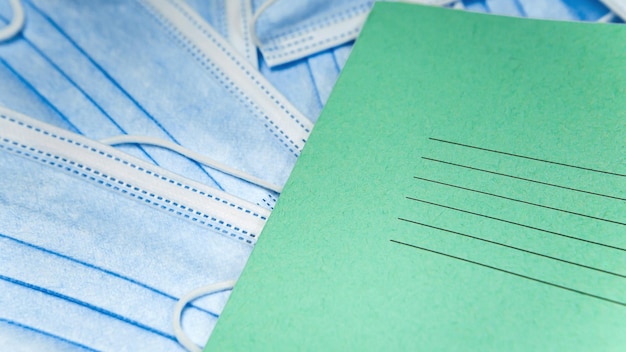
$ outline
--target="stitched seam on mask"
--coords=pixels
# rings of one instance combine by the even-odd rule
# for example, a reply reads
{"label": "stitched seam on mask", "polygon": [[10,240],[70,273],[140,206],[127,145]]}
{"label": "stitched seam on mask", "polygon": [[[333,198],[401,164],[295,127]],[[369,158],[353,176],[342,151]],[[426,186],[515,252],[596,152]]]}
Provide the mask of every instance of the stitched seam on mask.
{"label": "stitched seam on mask", "polygon": [[[173,36],[175,40],[179,41],[185,50],[222,85],[252,112],[255,116],[261,115],[270,125],[263,123],[268,130],[276,138],[292,153],[298,158],[300,146],[294,141],[267,115],[247,96],[239,86],[235,85],[225,73],[198,48],[181,33],[165,18],[161,15],[145,5],[148,12],[157,19],[157,23],[163,26],[166,31]],[[287,141],[293,145],[298,151],[295,151],[275,130],[282,134]],[[310,130],[304,129],[308,132]]]}
{"label": "stitched seam on mask", "polygon": [[341,12],[315,22],[287,30],[281,33],[276,34],[266,39],[269,47],[263,49],[266,51],[280,50],[279,43],[272,43],[278,40],[282,41],[297,37],[303,36],[313,31],[319,30],[353,18],[371,9],[372,3],[368,1],[366,4],[357,5],[349,8]]}
{"label": "stitched seam on mask", "polygon": [[0,113],[0,118],[4,119],[42,134],[65,142],[71,144],[82,147],[91,151],[99,154],[115,161],[131,167],[147,174],[168,182],[182,188],[202,195],[217,202],[228,205],[232,208],[234,208],[245,213],[266,221],[266,217],[238,205],[230,201],[213,195],[213,194],[201,191],[193,187],[161,175],[155,172],[136,165],[133,163],[104,151],[86,144],[72,140],[72,139],[57,135],[44,129],[28,124],[6,115]]}
{"label": "stitched seam on mask", "polygon": [[273,203],[275,204],[277,202],[277,198],[272,195],[273,194],[268,193],[268,196]]}
{"label": "stitched seam on mask", "polygon": [[[326,44],[335,42],[340,39],[346,38],[346,37],[358,34],[360,27],[340,33],[328,38],[323,39],[319,41],[309,45],[307,45],[279,53],[266,56],[268,60],[285,57],[288,56],[315,48]],[[295,45],[300,43],[294,42],[284,46],[287,48]],[[307,40],[303,40],[304,43]]]}
{"label": "stitched seam on mask", "polygon": [[192,192],[199,194],[215,201],[229,206],[245,213],[266,221],[266,217],[237,205],[222,198],[213,195],[207,192],[201,191],[193,187],[180,182],[161,175],[151,170],[146,169],[133,163],[111,154],[90,146],[56,134],[49,132],[38,127],[35,127],[12,118],[0,115],[3,118],[32,130],[36,131],[45,135],[83,148],[106,157],[149,175]]}
{"label": "stitched seam on mask", "polygon": [[[252,211],[244,208],[236,204],[207,192],[199,190],[193,187],[161,175],[155,172],[113,155],[98,149],[62,136],[58,135],[7,116],[0,113],[0,118],[4,119],[42,134],[83,148],[92,152],[106,157],[124,165],[133,168],[146,174],[168,182],[186,190],[196,193],[217,202],[227,205],[232,208],[265,221],[266,217]],[[105,174],[92,169],[81,164],[70,161],[71,166],[75,164],[79,167],[93,173],[99,177],[110,178]],[[217,219],[214,219],[219,222],[243,234],[255,238],[256,234],[250,233],[237,227]],[[167,202],[189,212],[193,212],[194,210],[178,203],[167,200]],[[127,184],[127,187],[133,187],[152,197],[163,198],[139,189],[138,187]],[[12,144],[19,145],[26,149],[27,146],[11,141]],[[196,211],[196,215],[207,215]],[[46,154],[51,154],[41,151],[37,151]],[[113,177],[110,181],[116,181]],[[9,141],[6,137],[4,141]]]}
{"label": "stitched seam on mask", "polygon": [[[221,227],[222,225],[236,230],[240,230],[244,235],[254,239],[257,236],[210,215],[194,210],[176,202],[149,192],[103,173],[90,167],[86,167],[72,160],[19,143],[3,137],[2,142],[13,145],[26,150],[26,152],[7,145],[0,144],[0,148],[4,149],[15,154],[24,156],[51,166],[55,166],[64,171],[82,177],[87,180],[142,201],[149,205],[156,207],[208,227],[218,232],[252,244],[252,240],[244,238],[241,234],[231,232]],[[87,172],[95,174],[96,176],[85,173]],[[146,199],[149,198],[156,198],[157,200]],[[34,154],[34,153],[43,155],[43,157]]]}
{"label": "stitched seam on mask", "polygon": [[[249,29],[248,18],[246,11],[246,0],[240,0],[241,14],[243,28],[243,32],[244,44],[247,58],[252,58],[252,54],[249,35],[245,35],[248,34]],[[255,65],[258,63],[254,63]]]}
{"label": "stitched seam on mask", "polygon": [[275,206],[277,199],[270,194],[268,192],[267,197],[269,199],[263,198],[262,199],[262,200],[269,208],[273,210]]}
{"label": "stitched seam on mask", "polygon": [[[221,226],[223,226],[241,231],[244,235],[254,239],[257,236],[210,215],[200,212],[194,210],[176,202],[154,194],[120,180],[88,167],[84,168],[87,172],[91,172],[97,175],[97,177],[87,174],[79,169],[83,166],[78,163],[79,168],[74,167],[77,163],[71,160],[24,145],[7,139],[2,139],[6,143],[10,143],[19,147],[31,151],[22,151],[8,146],[0,145],[0,147],[16,154],[22,155],[51,166],[55,166],[65,171],[99,184],[106,187],[144,202],[148,204],[206,226],[218,232],[252,244],[251,240],[245,238],[240,234],[229,231]],[[51,161],[33,154],[32,153],[42,154],[49,158],[55,159],[61,161]],[[147,199],[148,197],[157,199],[158,201]],[[160,201],[169,205],[166,205],[158,202]],[[188,212],[184,214],[181,210]]]}
{"label": "stitched seam on mask", "polygon": [[261,88],[264,93],[273,100],[274,103],[302,128],[305,132],[310,132],[310,130],[304,126],[302,122],[297,118],[285,107],[283,103],[274,96],[253,74],[250,70],[246,69],[242,63],[234,55],[218,42],[214,36],[203,28],[203,26],[196,21],[188,12],[177,3],[170,0],[169,3],[177,9],[178,9],[183,16],[189,20],[191,24],[199,30],[214,44],[225,54],[227,55],[229,59],[237,65],[245,75],[253,81],[257,87]]}

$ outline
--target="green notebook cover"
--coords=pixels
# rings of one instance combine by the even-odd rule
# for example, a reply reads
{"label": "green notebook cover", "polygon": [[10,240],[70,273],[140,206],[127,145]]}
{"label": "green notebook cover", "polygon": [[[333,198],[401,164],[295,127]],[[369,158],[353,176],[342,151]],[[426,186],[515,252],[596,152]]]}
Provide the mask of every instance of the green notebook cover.
{"label": "green notebook cover", "polygon": [[625,26],[543,21],[492,16],[430,7],[393,3],[376,3],[349,60],[208,343],[207,350],[231,351],[326,350],[529,351],[625,351],[626,345],[626,31]]}

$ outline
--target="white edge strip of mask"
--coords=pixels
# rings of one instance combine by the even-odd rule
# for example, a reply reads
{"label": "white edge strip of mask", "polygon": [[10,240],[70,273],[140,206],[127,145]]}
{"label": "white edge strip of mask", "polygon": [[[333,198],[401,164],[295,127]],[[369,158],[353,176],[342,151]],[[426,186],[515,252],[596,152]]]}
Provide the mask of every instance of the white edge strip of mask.
{"label": "white edge strip of mask", "polygon": [[5,150],[14,152],[49,165],[63,166],[64,170],[100,185],[109,184],[108,188],[118,187],[119,191],[138,200],[205,226],[230,238],[238,239],[250,244],[255,243],[271,211],[223,192],[193,181],[122,152],[112,147],[28,117],[0,106],[0,146]]}

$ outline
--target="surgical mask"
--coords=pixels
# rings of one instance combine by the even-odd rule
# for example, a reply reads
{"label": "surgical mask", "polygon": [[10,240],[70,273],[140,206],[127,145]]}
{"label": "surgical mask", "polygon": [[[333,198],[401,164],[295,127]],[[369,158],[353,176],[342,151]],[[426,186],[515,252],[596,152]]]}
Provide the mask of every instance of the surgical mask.
{"label": "surgical mask", "polygon": [[340,45],[355,39],[373,3],[373,0],[352,0],[332,1],[328,0],[316,1],[311,0],[301,1],[295,4],[289,1],[255,1],[255,16],[253,20],[252,31],[258,46],[267,64],[271,67],[291,62]]}
{"label": "surgical mask", "polygon": [[[2,108],[0,113],[0,187],[0,344],[7,350],[50,350],[55,346],[60,350],[84,347],[97,350],[131,350],[172,351],[180,349],[172,333],[171,314],[178,298],[197,286],[237,278],[269,213],[263,208],[168,171],[82,136]],[[182,325],[197,345],[205,342],[228,296],[227,290],[195,302],[185,313]]]}
{"label": "surgical mask", "polygon": [[[123,134],[143,135],[168,140],[254,176],[280,185],[284,183],[313,125],[188,6],[181,1],[112,1],[86,2],[66,0],[52,3],[47,1],[25,1],[25,9],[28,20],[21,36],[0,45],[0,73],[20,89],[5,89],[0,103],[36,116],[37,110],[46,110],[45,119],[81,134],[97,139]],[[271,209],[277,194],[217,171],[199,165],[161,148],[148,146],[127,146],[123,150],[170,170]],[[9,10],[5,7],[0,13],[7,23]]]}

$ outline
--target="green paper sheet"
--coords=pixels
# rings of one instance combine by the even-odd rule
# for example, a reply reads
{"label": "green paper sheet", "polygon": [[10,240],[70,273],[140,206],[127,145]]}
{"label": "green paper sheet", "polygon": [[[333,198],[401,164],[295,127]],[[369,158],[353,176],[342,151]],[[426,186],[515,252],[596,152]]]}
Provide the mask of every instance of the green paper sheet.
{"label": "green paper sheet", "polygon": [[410,350],[444,351],[625,351],[626,341],[626,26],[517,19],[405,4],[376,3],[328,103],[208,343],[207,350],[234,351],[317,350],[391,351]]}

